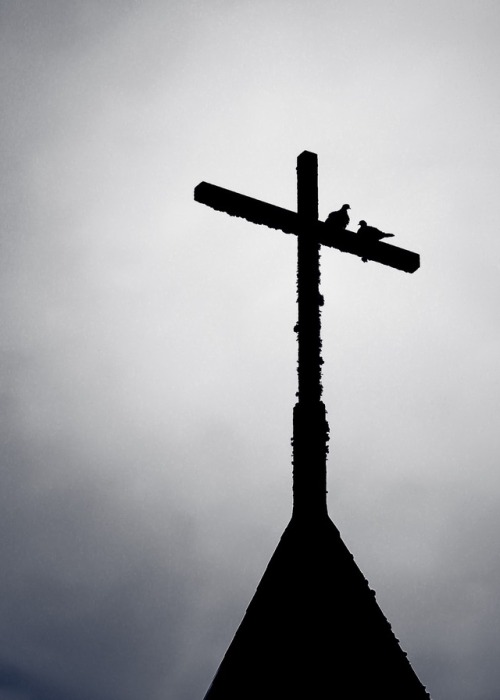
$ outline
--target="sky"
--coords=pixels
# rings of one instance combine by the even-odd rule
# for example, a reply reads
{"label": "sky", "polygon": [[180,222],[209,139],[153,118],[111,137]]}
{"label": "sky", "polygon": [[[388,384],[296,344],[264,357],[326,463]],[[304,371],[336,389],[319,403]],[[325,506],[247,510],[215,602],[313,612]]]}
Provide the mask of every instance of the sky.
{"label": "sky", "polygon": [[330,513],[433,700],[498,700],[500,636],[500,429],[500,241],[496,212],[500,164],[500,4],[491,0],[106,0],[0,0],[0,74],[2,97],[0,186],[0,558],[0,700],[201,700],[290,517],[292,412],[296,388],[295,240],[289,235],[226,216],[193,201],[193,188],[203,180],[294,210],[296,156],[306,149],[319,155],[320,219],[348,201],[353,231],[361,219],[395,235],[394,244],[421,254],[421,269],[410,275],[330,249],[322,253],[324,392],[331,432],[328,478]]}

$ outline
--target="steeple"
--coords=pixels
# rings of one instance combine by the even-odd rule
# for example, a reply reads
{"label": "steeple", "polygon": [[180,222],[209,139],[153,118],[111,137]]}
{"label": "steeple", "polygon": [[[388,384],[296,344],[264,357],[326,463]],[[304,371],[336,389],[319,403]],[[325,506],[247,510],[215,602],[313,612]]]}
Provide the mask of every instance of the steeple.
{"label": "steeple", "polygon": [[412,668],[389,624],[376,602],[375,594],[360,571],[332,521],[326,516],[311,522],[292,516],[230,646],[206,695],[204,700],[276,700],[324,698],[330,700],[381,698],[385,700],[423,700],[429,697]]}
{"label": "steeple", "polygon": [[298,244],[297,270],[298,318],[296,329],[298,340],[298,392],[293,417],[293,508],[291,520],[285,531],[206,695],[204,700],[281,700],[321,698],[339,700],[381,697],[385,700],[423,700],[429,696],[413,670],[368,584],[328,515],[326,501],[326,462],[329,430],[322,398],[321,365],[321,340],[320,247],[326,245],[409,272],[419,268],[418,255],[384,243],[361,241],[355,234],[344,230],[327,236],[324,223],[318,220],[317,155],[304,151],[297,159],[297,214],[206,183],[200,183],[195,190],[195,199],[216,209],[296,235]]}

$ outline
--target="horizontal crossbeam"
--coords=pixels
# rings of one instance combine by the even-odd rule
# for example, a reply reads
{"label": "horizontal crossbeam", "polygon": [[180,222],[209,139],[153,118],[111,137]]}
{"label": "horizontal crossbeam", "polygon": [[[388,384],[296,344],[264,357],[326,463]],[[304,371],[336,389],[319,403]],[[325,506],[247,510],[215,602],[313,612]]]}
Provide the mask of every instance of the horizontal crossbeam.
{"label": "horizontal crossbeam", "polygon": [[[297,235],[300,228],[300,221],[297,213],[235,192],[206,182],[202,182],[194,189],[194,199],[198,202],[230,215],[242,218],[254,223]],[[324,222],[318,221],[312,224],[308,223],[308,227],[314,227],[318,239],[322,245],[356,255],[366,260],[370,260],[410,273],[416,272],[420,265],[420,256],[416,253],[382,242],[368,243],[359,239],[356,233],[347,230],[332,232]]]}
{"label": "horizontal crossbeam", "polygon": [[297,213],[288,210],[235,192],[206,182],[202,182],[194,189],[194,200],[219,211],[248,220],[253,223],[284,231],[286,233],[297,233]]}

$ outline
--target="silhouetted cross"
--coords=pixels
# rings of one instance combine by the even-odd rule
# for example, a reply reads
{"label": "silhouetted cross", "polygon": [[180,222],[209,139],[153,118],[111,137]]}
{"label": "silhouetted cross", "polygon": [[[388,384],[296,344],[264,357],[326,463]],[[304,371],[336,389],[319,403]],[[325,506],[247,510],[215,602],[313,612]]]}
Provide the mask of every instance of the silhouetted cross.
{"label": "silhouetted cross", "polygon": [[320,274],[319,253],[321,244],[410,273],[419,269],[420,261],[418,254],[381,242],[367,244],[354,233],[346,230],[331,232],[325,224],[318,219],[318,183],[316,154],[305,151],[297,158],[297,213],[205,182],[200,183],[194,190],[194,200],[231,215],[244,218],[251,222],[298,235],[298,266],[297,279],[298,301],[298,322],[296,329],[298,336],[298,401],[294,408],[293,453],[293,469],[294,517],[316,518],[327,514],[326,497],[326,457],[328,450],[328,426],[325,407],[322,401],[320,315],[323,299],[319,291]]}

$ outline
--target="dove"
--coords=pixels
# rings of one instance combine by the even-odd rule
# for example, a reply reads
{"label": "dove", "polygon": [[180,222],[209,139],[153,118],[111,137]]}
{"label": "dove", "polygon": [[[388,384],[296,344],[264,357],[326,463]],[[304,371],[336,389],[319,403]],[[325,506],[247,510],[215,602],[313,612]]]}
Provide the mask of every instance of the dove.
{"label": "dove", "polygon": [[373,242],[381,240],[381,239],[394,236],[394,234],[382,232],[378,228],[371,226],[367,225],[366,221],[362,220],[359,223],[359,228],[357,232],[358,235],[368,242]]}
{"label": "dove", "polygon": [[[357,234],[362,240],[365,244],[374,243],[380,241],[381,239],[394,236],[394,234],[382,232],[378,228],[371,226],[367,225],[366,221],[362,220],[359,223],[359,228]],[[367,257],[362,257],[362,262],[367,262]]]}
{"label": "dove", "polygon": [[349,204],[343,204],[340,210],[331,212],[328,216],[325,222],[329,227],[335,230],[345,230],[350,220],[347,210],[350,209]]}

